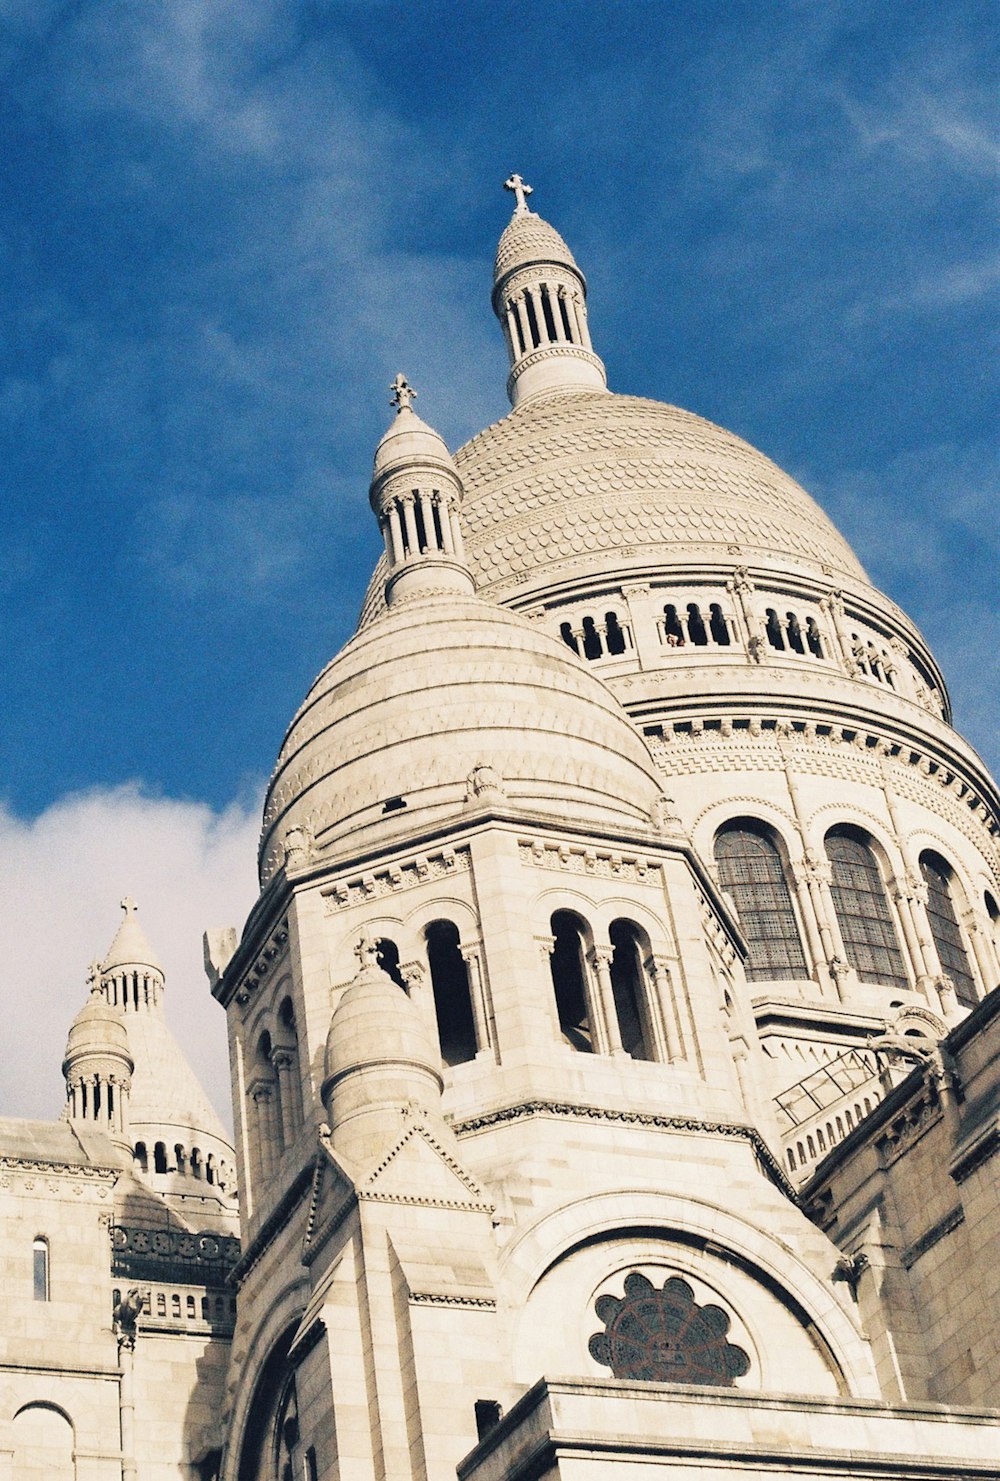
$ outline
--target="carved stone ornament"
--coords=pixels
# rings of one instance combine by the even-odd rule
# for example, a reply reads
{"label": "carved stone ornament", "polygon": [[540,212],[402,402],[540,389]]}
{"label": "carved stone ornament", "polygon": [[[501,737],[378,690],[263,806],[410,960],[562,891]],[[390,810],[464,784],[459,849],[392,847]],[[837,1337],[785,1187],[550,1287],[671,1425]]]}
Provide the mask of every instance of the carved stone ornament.
{"label": "carved stone ornament", "polygon": [[478,762],[466,779],[466,798],[470,803],[477,804],[506,799],[506,793],[501,775],[493,766],[486,762]]}
{"label": "carved stone ornament", "polygon": [[124,1297],[116,1303],[113,1310],[112,1323],[117,1339],[119,1349],[134,1349],[137,1333],[138,1318],[143,1308],[143,1298],[140,1286],[132,1286],[127,1291]]}
{"label": "carved stone ornament", "polygon": [[692,1287],[680,1277],[669,1277],[660,1290],[643,1274],[633,1271],[624,1280],[624,1296],[603,1295],[595,1302],[595,1311],[605,1330],[590,1337],[589,1352],[596,1362],[611,1368],[614,1379],[730,1386],[749,1371],[750,1359],[744,1350],[726,1340],[731,1318],[715,1304],[697,1305]]}

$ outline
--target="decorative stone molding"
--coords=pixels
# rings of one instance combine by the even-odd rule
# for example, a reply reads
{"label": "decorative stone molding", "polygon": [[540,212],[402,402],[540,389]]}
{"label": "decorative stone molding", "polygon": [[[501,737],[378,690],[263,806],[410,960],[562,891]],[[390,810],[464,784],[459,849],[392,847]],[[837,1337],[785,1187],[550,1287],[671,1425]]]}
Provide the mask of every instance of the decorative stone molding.
{"label": "decorative stone molding", "polygon": [[395,893],[425,882],[468,870],[471,866],[471,856],[468,847],[450,848],[432,854],[418,856],[370,873],[345,879],[322,891],[326,913],[331,915],[345,908]]}
{"label": "decorative stone molding", "polygon": [[909,1270],[918,1260],[951,1232],[965,1222],[965,1214],[961,1205],[956,1205],[913,1243],[901,1252],[900,1259],[905,1269]]}
{"label": "decorative stone molding", "polygon": [[535,1100],[521,1103],[452,1123],[452,1129],[459,1138],[509,1122],[540,1116],[549,1116],[585,1122],[601,1121],[666,1130],[736,1138],[750,1144],[763,1173],[795,1204],[800,1204],[797,1193],[756,1128],[741,1122],[708,1121],[698,1117],[623,1110],[580,1104]]}
{"label": "decorative stone molding", "polygon": [[557,844],[535,839],[530,841],[519,840],[518,847],[519,859],[522,864],[576,874],[653,884],[657,881],[656,867],[642,856],[632,856],[564,843]]}
{"label": "decorative stone molding", "polygon": [[257,989],[270,975],[288,940],[288,922],[285,918],[272,934],[266,944],[257,955],[255,960],[244,976],[235,999],[241,1006],[245,1006]]}

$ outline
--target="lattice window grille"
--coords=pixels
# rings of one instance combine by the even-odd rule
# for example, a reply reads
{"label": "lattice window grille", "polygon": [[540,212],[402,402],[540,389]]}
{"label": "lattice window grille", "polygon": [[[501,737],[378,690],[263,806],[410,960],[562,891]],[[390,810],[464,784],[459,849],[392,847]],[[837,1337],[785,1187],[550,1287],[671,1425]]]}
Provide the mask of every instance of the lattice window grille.
{"label": "lattice window grille", "polygon": [[857,972],[860,980],[908,989],[910,985],[879,866],[870,847],[860,840],[844,835],[833,835],[827,838],[826,850],[832,869],[831,891],[848,962]]}
{"label": "lattice window grille", "polygon": [[740,827],[723,830],[716,840],[715,851],[721,884],[733,898],[741,928],[750,948],[746,969],[748,980],[805,979],[809,976],[787,880],[777,847],[764,831]]}

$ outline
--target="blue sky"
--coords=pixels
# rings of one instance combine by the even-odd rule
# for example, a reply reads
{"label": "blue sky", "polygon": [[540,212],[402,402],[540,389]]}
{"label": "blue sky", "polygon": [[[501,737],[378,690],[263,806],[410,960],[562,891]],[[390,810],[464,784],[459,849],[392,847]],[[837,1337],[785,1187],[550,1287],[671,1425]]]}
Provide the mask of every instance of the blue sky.
{"label": "blue sky", "polygon": [[[254,807],[286,725],[314,674],[350,633],[379,538],[366,504],[371,452],[388,418],[386,383],[402,368],[421,391],[420,411],[455,445],[504,412],[505,354],[488,302],[492,253],[511,206],[499,183],[516,168],[536,187],[532,203],[566,235],[589,279],[592,330],[614,389],[677,402],[740,432],[801,480],[840,524],[874,577],[921,625],[947,672],[960,726],[995,767],[998,662],[995,333],[997,290],[996,8],[979,0],[751,3],[343,3],[297,0],[0,0],[0,303],[0,467],[4,662],[0,668],[2,828],[38,892],[6,883],[0,896],[3,929],[45,913],[61,950],[51,960],[59,1038],[78,998],[87,961],[114,932],[117,897],[141,878],[195,1018],[201,908],[244,910],[252,897]],[[189,897],[150,862],[136,828],[154,815],[182,841]],[[42,1090],[38,1073],[0,1089],[31,1115],[58,1090],[58,1062]],[[221,884],[216,869],[236,830],[248,840],[245,874]],[[57,867],[46,849],[75,838]]]}

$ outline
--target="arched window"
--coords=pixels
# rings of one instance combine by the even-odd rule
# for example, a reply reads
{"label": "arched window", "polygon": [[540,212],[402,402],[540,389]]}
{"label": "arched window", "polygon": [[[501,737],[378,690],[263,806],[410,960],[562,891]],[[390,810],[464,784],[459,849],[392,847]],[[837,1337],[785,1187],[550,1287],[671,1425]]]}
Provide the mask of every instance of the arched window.
{"label": "arched window", "polygon": [[409,991],[400,969],[400,960],[398,947],[390,938],[382,938],[376,941],[376,957],[377,965],[405,992]]}
{"label": "arched window", "polygon": [[966,1006],[974,1006],[978,1000],[973,976],[966,951],[953,897],[952,870],[943,858],[930,850],[920,856],[921,873],[928,890],[927,912],[932,935],[944,971],[953,981],[958,1001]]}
{"label": "arched window", "polygon": [[646,956],[639,929],[629,920],[616,920],[611,925],[609,935],[614,949],[610,967],[613,994],[623,1048],[635,1059],[650,1060],[654,1058],[653,1047],[654,1042],[649,1021],[648,985],[644,963]]}
{"label": "arched window", "polygon": [[35,1301],[48,1302],[50,1297],[49,1249],[48,1240],[40,1236],[33,1241],[33,1296]]}
{"label": "arched window", "polygon": [[162,1142],[157,1142],[154,1147],[154,1172],[160,1174],[165,1174],[167,1171],[167,1157],[165,1144]]}
{"label": "arched window", "polygon": [[177,1144],[174,1149],[176,1166],[178,1173],[184,1175],[186,1164],[185,1150],[182,1144]]}
{"label": "arched window", "polygon": [[583,620],[582,628],[583,634],[582,642],[584,656],[589,660],[597,659],[602,656],[604,650],[601,637],[597,630],[593,617],[587,615]]}
{"label": "arched window", "polygon": [[619,656],[625,653],[627,645],[626,636],[620,624],[616,612],[610,611],[605,614],[605,630],[607,651],[609,655]]}
{"label": "arched window", "polygon": [[190,1158],[190,1171],[193,1178],[201,1180],[202,1175],[202,1161],[200,1149],[192,1146]]}
{"label": "arched window", "polygon": [[135,1144],[133,1156],[134,1165],[144,1174],[148,1172],[148,1156],[145,1142],[140,1141]]}
{"label": "arched window", "polygon": [[831,892],[848,962],[856,970],[861,981],[908,988],[909,983],[881,871],[872,847],[860,833],[845,829],[829,833],[824,844],[832,870]]}
{"label": "arched window", "polygon": [[578,643],[571,626],[570,622],[563,622],[560,626],[560,634],[565,644],[575,653],[579,653]]}
{"label": "arched window", "polygon": [[426,927],[425,937],[442,1059],[449,1067],[474,1059],[477,1048],[467,965],[461,954],[458,928],[451,921],[439,920]]}
{"label": "arched window", "polygon": [[814,617],[808,617],[806,626],[807,642],[809,650],[813,655],[819,658],[824,657],[821,637],[817,622]]}
{"label": "arched window", "polygon": [[695,603],[689,603],[687,607],[688,631],[692,643],[699,646],[707,645],[708,637],[699,606]]}
{"label": "arched window", "polygon": [[569,911],[558,911],[551,917],[551,928],[554,944],[550,960],[551,974],[560,1029],[565,1042],[581,1052],[593,1052],[592,1034],[586,978],[584,928],[581,921]]}
{"label": "arched window", "polygon": [[668,646],[679,646],[684,644],[684,632],[679,619],[676,606],[668,603],[664,608],[663,630],[664,640]]}
{"label": "arched window", "polygon": [[766,616],[766,632],[770,646],[778,650],[783,650],[785,646],[780,620],[775,609],[767,609]]}
{"label": "arched window", "polygon": [[728,626],[720,604],[714,602],[710,607],[710,631],[715,644],[722,646],[728,646],[731,642]]}
{"label": "arched window", "polygon": [[781,855],[768,829],[756,820],[744,819],[727,825],[716,835],[715,854],[721,885],[732,896],[749,951],[746,969],[748,979],[755,981],[782,979],[803,980],[809,976]]}
{"label": "arched window", "polygon": [[805,648],[802,631],[797,615],[793,611],[786,614],[787,631],[789,648],[799,654],[804,654]]}

